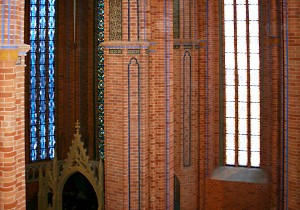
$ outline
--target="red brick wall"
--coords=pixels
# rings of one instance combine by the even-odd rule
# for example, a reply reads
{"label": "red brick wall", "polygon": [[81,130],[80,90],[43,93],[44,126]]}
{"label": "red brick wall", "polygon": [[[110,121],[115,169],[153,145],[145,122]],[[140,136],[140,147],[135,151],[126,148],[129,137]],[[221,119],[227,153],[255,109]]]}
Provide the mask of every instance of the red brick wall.
{"label": "red brick wall", "polygon": [[300,27],[299,23],[300,19],[300,2],[296,0],[288,0],[285,8],[287,13],[287,24],[284,31],[288,33],[288,37],[284,36],[286,41],[287,37],[288,41],[287,47],[285,44],[286,49],[285,54],[288,53],[288,57],[285,61],[285,67],[288,66],[288,69],[285,69],[285,72],[288,71],[288,79],[286,89],[288,86],[288,92],[286,96],[286,100],[288,107],[288,112],[286,117],[288,128],[287,133],[288,131],[288,149],[287,153],[288,157],[288,172],[287,177],[288,181],[285,186],[287,191],[287,201],[286,199],[288,209],[298,209],[300,205],[300,175],[299,177],[300,165],[299,161],[300,157],[300,135],[300,118],[299,114],[300,108],[299,104],[300,98],[300,75],[299,71],[300,67]]}
{"label": "red brick wall", "polygon": [[[138,40],[136,1],[131,1],[130,42],[128,40],[127,1],[123,1],[122,10],[123,16],[123,39],[114,43],[109,38],[109,0],[105,4],[105,139],[105,205],[107,209],[128,209],[128,91],[128,66],[132,57],[136,58],[140,66],[141,76],[141,113],[140,178],[141,200],[140,204],[142,209],[166,209],[167,199],[171,210],[173,205],[173,172],[179,178],[181,189],[181,209],[280,209],[282,205],[282,153],[283,141],[282,118],[283,98],[282,87],[283,55],[281,43],[281,12],[283,8],[276,0],[262,0],[261,32],[264,76],[261,81],[263,97],[262,110],[262,169],[267,175],[267,183],[263,184],[220,181],[211,179],[212,172],[219,166],[220,151],[219,108],[220,73],[219,64],[220,41],[219,36],[219,8],[218,1],[189,1],[191,8],[185,6],[184,15],[182,8],[187,1],[180,1],[181,27],[181,38],[173,42],[171,25],[170,42],[166,45],[171,49],[165,55],[165,38],[164,1],[148,1],[147,6],[140,2],[140,40]],[[95,51],[94,44],[93,1],[87,0],[78,4],[76,23],[76,44],[74,44],[73,5],[72,1],[58,1],[57,62],[57,127],[59,158],[64,159],[73,138],[75,120],[80,118],[83,136],[87,146],[90,158],[94,157],[94,108],[96,86],[93,82],[96,70],[93,58]],[[297,171],[299,167],[298,136],[299,124],[297,116],[298,104],[299,58],[298,39],[299,35],[298,18],[299,2],[290,0],[288,5],[289,21],[289,120],[289,209],[296,209],[299,205],[299,180]],[[183,167],[182,110],[182,80],[183,56],[186,51],[190,51],[192,58],[192,118],[191,165]],[[130,201],[132,210],[138,208],[138,164],[137,139],[138,135],[137,84],[137,65],[133,63],[131,79],[131,110],[130,189]],[[170,92],[169,175],[166,175],[166,128],[165,119],[166,115],[165,74],[166,67],[170,67]],[[27,199],[31,200],[37,194],[37,184],[29,184],[28,188]],[[130,54],[127,50],[137,46],[140,50],[140,54]],[[122,49],[122,54],[110,54],[110,49]],[[166,179],[169,179],[169,200],[166,196]],[[184,49],[184,43],[192,43],[192,49]],[[173,49],[173,44],[180,44],[180,49]],[[189,35],[189,24],[191,24],[191,36]],[[146,38],[143,33],[146,27]],[[194,47],[199,44],[200,50]]]}

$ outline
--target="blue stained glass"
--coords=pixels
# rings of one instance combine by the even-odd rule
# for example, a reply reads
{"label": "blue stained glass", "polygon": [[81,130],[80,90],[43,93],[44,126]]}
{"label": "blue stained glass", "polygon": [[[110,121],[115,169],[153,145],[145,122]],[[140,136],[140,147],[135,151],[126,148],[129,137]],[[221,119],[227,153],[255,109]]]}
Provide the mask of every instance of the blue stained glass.
{"label": "blue stained glass", "polygon": [[46,159],[46,149],[41,149],[41,153],[40,157],[42,160]]}
{"label": "blue stained glass", "polygon": [[52,100],[54,99],[54,90],[53,89],[49,89],[49,99]]}
{"label": "blue stained glass", "polygon": [[41,125],[40,128],[40,136],[45,136],[46,134],[46,130],[45,125]]}
{"label": "blue stained glass", "polygon": [[[46,40],[46,29],[39,29],[39,39],[42,40]],[[42,53],[43,52],[45,51],[43,47]],[[44,42],[43,44],[45,44]]]}
{"label": "blue stained glass", "polygon": [[[49,55],[49,59],[50,57],[50,55],[51,57],[54,51],[54,45],[50,44],[49,45],[49,49],[48,47]],[[53,57],[54,57],[54,56],[53,55]]]}
{"label": "blue stained glass", "polygon": [[[34,30],[30,30],[30,40],[35,40],[36,38],[37,33],[36,30],[32,29]],[[31,43],[34,44],[35,44],[35,42]],[[32,47],[32,46],[31,45],[31,47]],[[34,51],[35,51],[35,50],[34,49]]]}
{"label": "blue stained glass", "polygon": [[55,8],[53,4],[49,6],[49,16],[52,16],[52,18],[55,14]]}
{"label": "blue stained glass", "polygon": [[35,53],[31,53],[30,63],[32,64],[36,64],[36,57]]}
{"label": "blue stained glass", "polygon": [[46,16],[46,9],[45,5],[40,5],[39,11],[39,15],[42,16]]}
{"label": "blue stained glass", "polygon": [[54,140],[55,142],[54,136],[53,136],[55,131],[55,127],[54,124],[50,123],[49,126],[49,133],[51,141],[49,141],[52,146],[53,144]]}
{"label": "blue stained glass", "polygon": [[55,21],[54,17],[49,17],[49,20],[48,25],[50,26],[47,26],[51,29],[54,29],[55,27]]}
{"label": "blue stained glass", "polygon": [[31,51],[30,56],[30,130],[30,161],[43,160],[47,158],[54,158],[55,136],[55,106],[54,102],[55,98],[55,83],[54,79],[55,73],[55,67],[54,63],[55,59],[55,41],[54,43],[55,35],[55,0],[30,0],[30,47]]}
{"label": "blue stained glass", "polygon": [[[40,41],[39,44],[39,52],[45,52],[46,50],[46,46],[45,48],[46,44],[45,41]],[[44,29],[43,31],[45,31]]]}
{"label": "blue stained glass", "polygon": [[45,88],[46,84],[46,77],[40,77],[40,83],[39,87],[41,88]]}
{"label": "blue stained glass", "polygon": [[[40,98],[38,99],[42,100],[45,100],[45,89],[41,89],[40,92]],[[46,102],[43,101],[41,101],[40,106],[41,106]]]}
{"label": "blue stained glass", "polygon": [[39,22],[39,28],[42,29],[46,28],[46,17],[40,17]]}
{"label": "blue stained glass", "polygon": [[36,28],[37,24],[36,21],[36,17],[31,17],[30,20],[30,27],[32,28]]}
{"label": "blue stained glass", "polygon": [[37,159],[37,154],[36,150],[31,150],[30,155],[31,157],[31,161],[36,161]]}
{"label": "blue stained glass", "polygon": [[54,115],[55,114],[51,113],[49,115],[49,123],[54,123]]}
{"label": "blue stained glass", "polygon": [[53,88],[54,86],[54,78],[53,77],[49,77],[49,88]]}
{"label": "blue stained glass", "polygon": [[35,126],[31,126],[31,137],[36,137],[36,127]]}
{"label": "blue stained glass", "polygon": [[54,55],[55,54],[51,53],[49,55],[49,63],[54,63]]}
{"label": "blue stained glass", "polygon": [[52,160],[53,159],[55,154],[54,153],[54,148],[50,148],[49,151],[49,156]]}

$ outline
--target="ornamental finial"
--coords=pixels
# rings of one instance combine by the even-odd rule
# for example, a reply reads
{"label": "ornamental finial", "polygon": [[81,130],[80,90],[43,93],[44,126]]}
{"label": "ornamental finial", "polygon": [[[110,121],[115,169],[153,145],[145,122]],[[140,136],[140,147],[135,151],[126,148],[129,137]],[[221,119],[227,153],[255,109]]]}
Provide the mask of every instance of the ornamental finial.
{"label": "ornamental finial", "polygon": [[76,123],[75,122],[76,133],[79,134],[80,130],[80,123],[78,119]]}

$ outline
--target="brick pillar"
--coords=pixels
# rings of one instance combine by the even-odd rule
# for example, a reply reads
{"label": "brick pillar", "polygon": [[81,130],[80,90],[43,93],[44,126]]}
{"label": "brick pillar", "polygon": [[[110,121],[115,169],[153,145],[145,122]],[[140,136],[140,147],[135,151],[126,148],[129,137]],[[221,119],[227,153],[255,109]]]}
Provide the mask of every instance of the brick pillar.
{"label": "brick pillar", "polygon": [[173,209],[173,97],[172,24],[172,11],[173,5],[168,1],[162,2],[157,0],[153,1],[116,1],[105,1],[105,9],[106,13],[105,20],[105,40],[104,44],[105,52],[105,183],[105,209]]}
{"label": "brick pillar", "polygon": [[300,18],[299,12],[300,8],[300,2],[297,0],[289,0],[287,2],[288,28],[286,28],[288,31],[288,41],[287,45],[288,49],[288,59],[285,63],[285,67],[288,67],[288,95],[286,96],[288,99],[288,113],[285,120],[288,120],[288,149],[287,153],[288,157],[288,172],[287,176],[288,182],[286,186],[287,188],[287,204],[288,209],[298,209],[300,205],[300,178],[299,174],[300,168],[300,123],[300,108],[299,104],[300,100],[300,47],[300,24],[299,26]]}
{"label": "brick pillar", "polygon": [[24,103],[24,60],[25,54],[29,49],[27,45],[23,45],[23,31],[24,1],[0,1],[1,9],[0,21],[1,25],[0,30],[0,209],[25,209],[26,204],[25,199],[25,150],[24,139],[25,134]]}
{"label": "brick pillar", "polygon": [[177,4],[174,5],[174,24],[174,96],[174,122],[175,126],[174,133],[174,150],[175,154],[174,158],[175,164],[175,174],[178,178],[180,183],[180,209],[192,209],[198,206],[198,191],[199,187],[198,176],[199,171],[198,167],[199,151],[199,93],[199,68],[198,64],[199,56],[200,42],[198,34],[198,26],[197,22],[198,14],[198,2],[193,0],[185,1],[181,0],[177,0]]}

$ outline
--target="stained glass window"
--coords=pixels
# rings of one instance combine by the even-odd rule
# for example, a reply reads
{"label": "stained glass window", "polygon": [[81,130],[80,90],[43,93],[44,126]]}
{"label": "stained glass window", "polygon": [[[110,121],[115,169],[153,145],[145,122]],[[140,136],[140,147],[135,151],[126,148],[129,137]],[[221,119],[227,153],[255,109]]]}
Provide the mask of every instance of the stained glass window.
{"label": "stained glass window", "polygon": [[225,56],[225,116],[226,132],[225,136],[226,152],[226,164],[234,166],[256,167],[260,167],[260,84],[259,69],[260,65],[259,46],[259,9],[258,0],[224,0],[224,12]]}
{"label": "stained glass window", "polygon": [[54,158],[54,149],[56,141],[55,138],[55,83],[54,79],[55,71],[54,59],[55,55],[55,0],[30,0],[30,81],[30,157],[31,161],[50,159]]}
{"label": "stained glass window", "polygon": [[98,5],[97,22],[97,35],[98,57],[97,62],[98,82],[98,136],[99,150],[100,156],[103,160],[104,158],[104,50],[102,44],[104,40],[104,0],[98,0]]}

